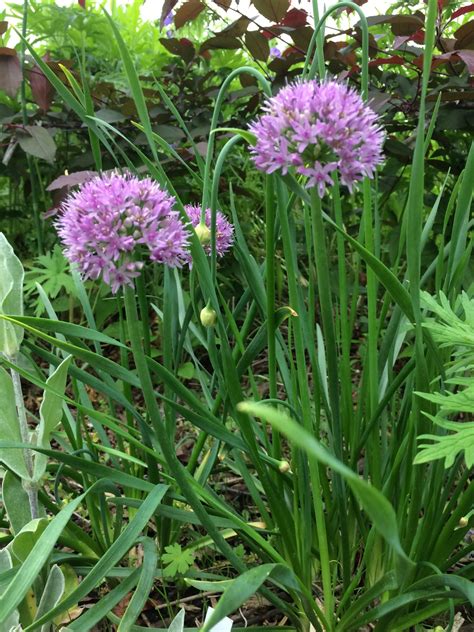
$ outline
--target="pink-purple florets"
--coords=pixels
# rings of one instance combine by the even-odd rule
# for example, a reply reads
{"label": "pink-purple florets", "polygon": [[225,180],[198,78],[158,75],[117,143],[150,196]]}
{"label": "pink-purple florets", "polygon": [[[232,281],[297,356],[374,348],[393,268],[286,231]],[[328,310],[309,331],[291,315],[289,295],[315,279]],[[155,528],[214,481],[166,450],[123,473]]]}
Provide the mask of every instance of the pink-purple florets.
{"label": "pink-purple florets", "polygon": [[308,178],[306,188],[316,187],[321,198],[328,187],[334,184],[332,174],[338,170],[341,182],[352,191],[355,183],[366,177],[373,177],[377,166],[383,160],[382,149],[384,134],[378,123],[377,115],[364,102],[357,92],[345,84],[334,81],[319,82],[314,80],[289,85],[281,89],[277,95],[267,100],[264,106],[265,113],[249,127],[256,137],[256,145],[250,149],[257,168],[269,174],[279,170],[284,175],[293,171]]}
{"label": "pink-purple florets", "polygon": [[[226,218],[221,211],[217,211],[216,216],[216,251],[219,256],[223,256],[232,246],[234,238],[234,230],[233,226]],[[184,207],[193,227],[197,227],[201,220],[201,207],[196,205],[187,205]],[[206,208],[205,217],[205,223],[208,228],[211,229],[211,210]],[[211,253],[211,243],[203,245],[204,250],[209,256]]]}
{"label": "pink-purple florets", "polygon": [[141,180],[134,176],[112,173],[96,177],[83,184],[80,189],[69,195],[62,205],[56,225],[67,258],[76,264],[84,278],[96,279],[100,277],[116,293],[121,286],[133,284],[133,279],[139,276],[144,263],[144,258],[173,267],[181,266],[188,261],[188,232],[178,213],[173,208],[175,200],[155,182],[148,178]]}

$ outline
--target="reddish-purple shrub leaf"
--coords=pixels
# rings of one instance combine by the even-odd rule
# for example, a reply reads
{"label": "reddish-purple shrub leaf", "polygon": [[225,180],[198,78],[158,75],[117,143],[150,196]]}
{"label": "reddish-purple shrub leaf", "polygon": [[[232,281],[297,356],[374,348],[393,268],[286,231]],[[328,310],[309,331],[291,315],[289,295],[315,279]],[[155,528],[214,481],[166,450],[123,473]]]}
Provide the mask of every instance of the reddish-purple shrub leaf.
{"label": "reddish-purple shrub leaf", "polygon": [[17,132],[17,139],[22,149],[27,153],[38,158],[44,159],[48,162],[53,163],[56,152],[56,145],[52,137],[45,128],[38,125],[32,125],[30,126],[25,126]]}
{"label": "reddish-purple shrub leaf", "polygon": [[425,39],[425,33],[423,29],[421,29],[412,34],[410,38],[410,39],[415,42],[419,44],[423,44]]}
{"label": "reddish-purple shrub leaf", "polygon": [[13,97],[15,96],[21,84],[22,79],[21,66],[15,49],[5,48],[0,48],[0,91],[5,92],[8,96]]}
{"label": "reddish-purple shrub leaf", "polygon": [[411,35],[422,28],[424,24],[423,19],[415,15],[382,15],[378,16],[374,16],[367,18],[369,26],[380,24],[390,24],[394,35]]}
{"label": "reddish-purple shrub leaf", "polygon": [[465,14],[472,12],[474,12],[474,4],[471,4],[464,7],[462,7],[453,12],[453,13],[449,18],[450,21]]}
{"label": "reddish-purple shrub leaf", "polygon": [[454,34],[456,41],[456,49],[462,49],[471,48],[474,44],[474,19],[461,26]]}
{"label": "reddish-purple shrub leaf", "polygon": [[290,0],[251,0],[253,5],[259,12],[262,15],[266,18],[275,22],[280,22],[286,14],[290,6]]}
{"label": "reddish-purple shrub leaf", "polygon": [[303,26],[296,29],[290,34],[293,41],[296,47],[304,52],[308,50],[311,39],[314,32],[312,28],[308,26]]}
{"label": "reddish-purple shrub leaf", "polygon": [[463,49],[456,51],[458,56],[462,59],[466,66],[470,75],[474,75],[474,50]]}
{"label": "reddish-purple shrub leaf", "polygon": [[443,55],[437,55],[433,58],[434,67],[438,66],[444,63],[453,62],[457,62],[462,61],[466,66],[470,75],[474,75],[474,50],[463,49],[461,50],[456,50],[442,54]]}
{"label": "reddish-purple shrub leaf", "polygon": [[382,65],[402,65],[405,63],[405,59],[399,55],[395,55],[387,58],[378,58],[370,61],[368,65],[371,67],[376,67]]}
{"label": "reddish-purple shrub leaf", "polygon": [[79,6],[80,6],[85,9],[86,5],[86,0],[78,0],[78,2]]}
{"label": "reddish-purple shrub leaf", "polygon": [[246,33],[248,27],[250,23],[250,19],[245,17],[241,17],[232,23],[221,31],[217,36],[223,35],[235,37],[239,37]]}
{"label": "reddish-purple shrub leaf", "polygon": [[245,38],[245,43],[248,49],[252,55],[256,60],[265,61],[267,60],[270,53],[270,48],[267,40],[260,32],[256,31],[251,31],[246,33]]}
{"label": "reddish-purple shrub leaf", "polygon": [[163,6],[160,18],[160,27],[163,28],[165,19],[173,9],[178,3],[179,0],[164,0]]}
{"label": "reddish-purple shrub leaf", "polygon": [[290,48],[284,51],[284,56],[281,58],[275,58],[268,66],[269,69],[274,72],[278,75],[284,75],[289,69],[292,65],[301,61],[304,59],[304,55],[298,51],[293,48]]}
{"label": "reddish-purple shrub leaf", "polygon": [[[325,42],[324,49],[324,55],[326,59],[331,60],[337,60],[351,67],[351,68],[357,65],[357,58],[355,52],[349,48],[349,50],[345,41],[329,41],[331,40]],[[342,52],[345,48],[346,52]]]}
{"label": "reddish-purple shrub leaf", "polygon": [[197,18],[201,12],[205,9],[205,5],[199,0],[187,0],[176,12],[174,19],[174,23],[176,28],[178,29],[185,25],[188,22],[193,20]]}
{"label": "reddish-purple shrub leaf", "polygon": [[60,176],[54,180],[49,185],[46,190],[48,191],[52,191],[64,188],[65,187],[71,187],[79,185],[89,180],[98,175],[98,172],[92,171],[84,170],[65,175]]}
{"label": "reddish-purple shrub leaf", "polygon": [[200,53],[201,53],[209,49],[224,49],[233,50],[237,49],[241,47],[240,41],[236,38],[231,36],[225,35],[218,35],[212,38],[211,38],[203,43],[200,48]]}
{"label": "reddish-purple shrub leaf", "polygon": [[[35,64],[32,69],[29,76],[31,89],[33,98],[40,108],[45,112],[49,110],[52,100],[54,92],[53,88],[50,82],[49,82],[39,66]],[[46,63],[50,61],[50,57],[48,53],[42,57]]]}
{"label": "reddish-purple shrub leaf", "polygon": [[188,63],[194,58],[196,52],[194,47],[191,41],[186,38],[177,39],[175,38],[160,38],[160,43],[170,52],[174,55],[180,56],[185,61]]}
{"label": "reddish-purple shrub leaf", "polygon": [[221,9],[228,10],[230,7],[232,3],[232,0],[213,0],[215,4],[217,4]]}
{"label": "reddish-purple shrub leaf", "polygon": [[283,18],[280,23],[281,25],[290,27],[294,28],[298,28],[306,25],[308,15],[306,11],[302,9],[292,8],[286,14]]}

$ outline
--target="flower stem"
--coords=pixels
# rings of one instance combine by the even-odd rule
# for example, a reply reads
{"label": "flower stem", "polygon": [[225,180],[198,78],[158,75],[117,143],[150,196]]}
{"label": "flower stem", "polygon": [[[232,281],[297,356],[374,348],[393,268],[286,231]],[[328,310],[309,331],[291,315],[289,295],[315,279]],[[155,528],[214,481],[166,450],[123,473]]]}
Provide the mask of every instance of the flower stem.
{"label": "flower stem", "polygon": [[[284,204],[279,203],[280,221],[285,259],[287,270],[290,305],[300,311],[300,315],[293,323],[297,374],[301,406],[301,414],[303,425],[308,432],[314,434],[314,427],[310,401],[306,358],[301,320],[302,316],[298,298],[297,277],[297,267],[295,259],[294,245]],[[329,550],[323,499],[323,494],[320,476],[319,465],[313,458],[308,462],[311,485],[315,524],[320,554],[321,573],[324,599],[324,609],[327,615],[327,631],[331,632],[334,628],[334,599],[332,585]]]}
{"label": "flower stem", "polygon": [[[274,185],[274,177],[270,175],[266,179],[266,286],[267,334],[268,356],[269,392],[270,399],[277,399],[277,379],[276,356],[276,337],[275,314],[275,212]],[[275,430],[273,434],[273,456],[279,460],[281,453],[280,440],[279,433]]]}
{"label": "flower stem", "polygon": [[[335,332],[330,273],[331,268],[327,251],[321,200],[314,186],[311,190],[311,204],[313,235],[313,244],[316,268],[319,300],[326,351],[328,388],[330,411],[332,448],[338,459],[344,462],[344,448],[340,418],[340,395],[338,350]],[[350,556],[347,523],[347,511],[348,501],[344,482],[340,476],[334,475],[334,486],[336,499],[340,516],[342,543],[342,563],[344,582],[346,586],[350,575]]]}
{"label": "flower stem", "polygon": [[[27,153],[26,156],[30,180],[32,204],[33,212],[36,234],[38,251],[38,255],[43,254],[44,250],[42,225],[39,211],[36,181],[34,170],[34,160],[31,155]],[[27,31],[28,7],[28,0],[24,0],[23,8],[22,29],[22,39],[20,51],[21,55],[21,63],[22,81],[20,90],[21,104],[22,122],[24,126],[28,126],[28,118],[26,104],[26,74],[25,70],[26,52],[26,43],[25,43]]]}

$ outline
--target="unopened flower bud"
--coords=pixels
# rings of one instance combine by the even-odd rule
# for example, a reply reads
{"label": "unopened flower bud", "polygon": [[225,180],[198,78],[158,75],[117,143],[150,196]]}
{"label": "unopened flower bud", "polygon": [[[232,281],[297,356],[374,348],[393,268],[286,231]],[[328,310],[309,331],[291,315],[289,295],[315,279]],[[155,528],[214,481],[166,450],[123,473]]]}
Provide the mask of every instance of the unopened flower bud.
{"label": "unopened flower bud", "polygon": [[217,318],[217,314],[213,309],[207,306],[201,310],[200,315],[201,324],[205,327],[209,328],[214,326],[216,322]]}
{"label": "unopened flower bud", "polygon": [[463,528],[467,526],[469,522],[469,520],[467,516],[464,516],[460,518],[458,525],[461,528]]}
{"label": "unopened flower bud", "polygon": [[285,473],[289,471],[290,469],[290,465],[287,460],[283,460],[281,461],[280,462],[278,468],[281,473]]}
{"label": "unopened flower bud", "polygon": [[195,227],[195,231],[200,243],[204,246],[210,243],[211,239],[211,231],[204,223],[200,223]]}

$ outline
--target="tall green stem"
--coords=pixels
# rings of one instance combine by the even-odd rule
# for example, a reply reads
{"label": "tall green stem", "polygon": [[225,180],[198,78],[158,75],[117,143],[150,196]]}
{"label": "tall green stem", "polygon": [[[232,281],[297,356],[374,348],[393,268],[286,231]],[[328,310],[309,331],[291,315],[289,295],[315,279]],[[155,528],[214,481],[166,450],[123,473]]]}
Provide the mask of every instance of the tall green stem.
{"label": "tall green stem", "polygon": [[[276,353],[275,299],[275,209],[274,186],[274,176],[269,175],[266,179],[266,264],[265,268],[266,278],[266,295],[267,329],[268,363],[269,387],[269,395],[271,399],[277,399],[277,378]],[[273,456],[278,459],[281,454],[279,433],[275,430],[273,434]]]}
{"label": "tall green stem", "polygon": [[[318,290],[326,353],[328,389],[330,409],[330,423],[334,453],[344,463],[344,448],[340,416],[339,362],[334,323],[334,316],[330,276],[329,272],[331,268],[327,252],[325,231],[321,201],[315,187],[311,188],[311,203],[313,238],[313,245],[317,275]],[[347,523],[347,501],[345,485],[340,476],[334,476],[334,486],[337,504],[340,517],[342,550],[342,564],[344,584],[348,585],[350,574],[350,558]]]}
{"label": "tall green stem", "polygon": [[[313,459],[309,463],[313,505],[316,523],[316,530],[319,546],[325,611],[327,615],[329,632],[334,629],[334,597],[332,587],[329,551],[319,468]],[[301,403],[303,425],[308,432],[314,433],[313,419],[310,400],[308,384],[307,366],[302,327],[299,319],[304,317],[302,313],[294,321],[294,335],[296,355],[296,364],[298,384]],[[285,205],[279,203],[281,229],[288,276],[288,286],[291,305],[299,310],[299,306],[297,282],[297,271],[294,258],[294,246],[291,234]]]}
{"label": "tall green stem", "polygon": [[[28,170],[30,177],[31,195],[33,214],[35,225],[38,253],[40,256],[44,251],[43,234],[41,220],[39,210],[34,164],[34,160],[31,155],[27,153],[26,155]],[[24,0],[23,9],[22,27],[21,58],[21,64],[22,80],[20,92],[21,98],[21,102],[22,122],[24,126],[28,126],[28,119],[26,103],[26,42],[28,11],[28,0]]]}

